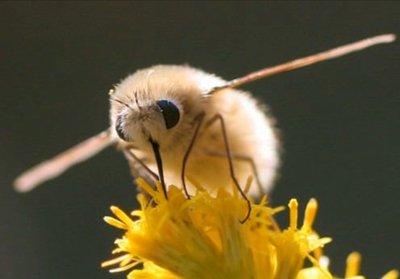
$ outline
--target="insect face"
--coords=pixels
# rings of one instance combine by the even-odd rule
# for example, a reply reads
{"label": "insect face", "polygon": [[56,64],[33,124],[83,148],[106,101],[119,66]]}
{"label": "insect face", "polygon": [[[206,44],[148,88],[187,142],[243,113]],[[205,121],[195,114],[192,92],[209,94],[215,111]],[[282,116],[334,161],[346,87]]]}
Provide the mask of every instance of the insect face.
{"label": "insect face", "polygon": [[[123,145],[127,143],[141,150],[151,150],[151,141],[159,144],[160,150],[169,151],[186,146],[188,140],[191,136],[193,128],[193,120],[199,113],[205,109],[204,86],[198,82],[199,76],[203,79],[210,76],[193,68],[183,66],[159,65],[138,71],[128,76],[117,85],[110,96],[110,112],[111,132],[114,139]],[[202,82],[208,86],[210,82]]]}
{"label": "insect face", "polygon": [[179,105],[175,100],[147,100],[142,105],[137,100],[134,104],[115,99],[110,99],[117,103],[117,105],[114,123],[114,129],[117,136],[123,141],[139,145],[148,144],[150,140],[157,142],[159,142],[168,137],[172,129],[177,126],[181,116]]}

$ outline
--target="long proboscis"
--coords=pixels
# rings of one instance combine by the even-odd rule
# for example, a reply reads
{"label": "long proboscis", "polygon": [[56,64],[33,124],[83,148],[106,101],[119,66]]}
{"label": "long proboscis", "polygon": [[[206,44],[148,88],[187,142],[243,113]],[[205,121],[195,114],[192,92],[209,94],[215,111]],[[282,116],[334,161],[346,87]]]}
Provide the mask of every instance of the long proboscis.
{"label": "long proboscis", "polygon": [[393,42],[397,37],[393,34],[384,34],[368,38],[352,43],[344,45],[339,47],[315,54],[301,58],[275,66],[265,68],[248,74],[242,77],[234,79],[221,86],[215,88],[210,91],[211,94],[226,88],[235,88],[254,81],[275,75],[311,65],[320,62],[336,58],[355,52],[362,50],[375,45]]}
{"label": "long proboscis", "polygon": [[109,131],[104,131],[78,144],[49,160],[45,161],[21,174],[14,182],[15,189],[20,192],[27,192],[44,182],[60,175],[72,166],[86,160],[99,152],[108,146],[113,143]]}

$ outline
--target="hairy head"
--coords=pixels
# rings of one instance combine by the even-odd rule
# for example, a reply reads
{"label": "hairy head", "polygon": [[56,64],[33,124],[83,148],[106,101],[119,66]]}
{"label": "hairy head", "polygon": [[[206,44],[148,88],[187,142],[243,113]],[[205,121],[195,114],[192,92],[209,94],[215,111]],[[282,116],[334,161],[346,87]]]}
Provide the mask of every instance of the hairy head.
{"label": "hairy head", "polygon": [[111,126],[114,136],[125,142],[132,143],[142,148],[147,148],[149,140],[157,142],[161,148],[172,148],[185,138],[188,130],[191,126],[194,117],[204,109],[205,95],[210,88],[224,82],[220,79],[188,66],[160,65],[140,70],[124,79],[121,83],[117,85],[110,96],[111,108],[110,114]]}

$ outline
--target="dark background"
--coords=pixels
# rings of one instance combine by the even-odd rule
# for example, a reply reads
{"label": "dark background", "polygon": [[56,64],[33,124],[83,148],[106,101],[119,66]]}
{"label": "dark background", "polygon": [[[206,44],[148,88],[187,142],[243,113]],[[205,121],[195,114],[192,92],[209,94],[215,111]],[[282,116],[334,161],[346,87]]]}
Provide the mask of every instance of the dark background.
{"label": "dark background", "polygon": [[[102,218],[112,203],[127,210],[135,207],[135,190],[124,158],[112,148],[30,193],[24,195],[15,193],[11,186],[13,178],[23,170],[106,128],[108,124],[108,91],[111,85],[137,69],[160,63],[187,63],[230,79],[256,69],[378,34],[399,31],[400,4],[394,3],[288,3],[106,3],[25,3],[0,3],[0,110],[0,277],[4,279],[27,278],[124,278],[124,274],[110,275],[99,267],[101,261],[109,258],[114,238],[122,233],[103,223]],[[285,150],[281,175],[272,196],[275,205],[284,204],[292,197],[299,198],[302,209],[309,197],[315,197],[321,202],[316,227],[321,234],[334,237],[334,241],[326,250],[337,273],[341,274],[347,253],[356,249],[364,255],[363,271],[373,279],[393,267],[400,268],[400,210],[399,205],[400,193],[399,42],[389,45],[382,45],[349,56],[257,82],[245,87],[270,105],[282,131]],[[286,224],[286,213],[279,220]]]}

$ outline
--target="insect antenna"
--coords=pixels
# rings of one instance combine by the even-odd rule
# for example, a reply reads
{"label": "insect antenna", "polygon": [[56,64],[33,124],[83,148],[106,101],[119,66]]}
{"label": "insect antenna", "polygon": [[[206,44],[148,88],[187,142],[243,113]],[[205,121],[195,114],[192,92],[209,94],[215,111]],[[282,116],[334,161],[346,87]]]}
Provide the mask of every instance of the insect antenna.
{"label": "insect antenna", "polygon": [[134,108],[133,108],[128,104],[120,100],[113,97],[110,97],[110,100],[118,103],[132,110],[134,110]]}
{"label": "insect antenna", "polygon": [[137,94],[137,92],[135,92],[134,95],[134,99],[137,106],[140,112],[142,109],[142,108],[139,104]]}

